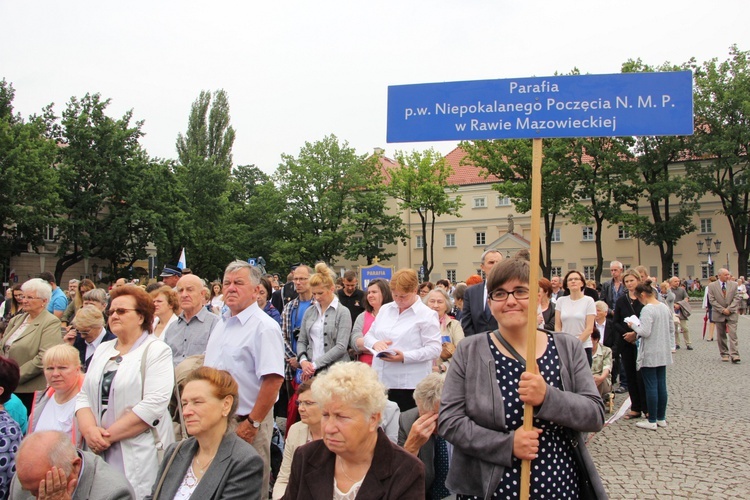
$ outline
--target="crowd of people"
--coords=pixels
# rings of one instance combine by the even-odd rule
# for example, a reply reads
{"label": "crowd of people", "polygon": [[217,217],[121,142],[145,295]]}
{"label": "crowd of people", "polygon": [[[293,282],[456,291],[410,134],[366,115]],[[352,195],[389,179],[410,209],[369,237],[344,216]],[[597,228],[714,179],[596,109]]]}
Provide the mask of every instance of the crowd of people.
{"label": "crowd of people", "polygon": [[[360,291],[354,270],[338,276],[325,264],[295,266],[284,284],[242,260],[228,264],[221,282],[208,282],[178,266],[165,265],[159,282],[145,286],[118,280],[108,293],[88,281],[70,280],[67,299],[49,272],[11,288],[2,307],[0,379],[0,500],[35,498],[246,498],[419,499],[513,497],[519,492],[522,460],[532,460],[531,489],[548,498],[607,498],[584,438],[603,427],[606,402],[611,412],[615,392],[629,392],[631,408],[624,417],[646,431],[667,427],[667,369],[677,348],[693,349],[687,320],[692,312],[687,290],[704,289],[704,301],[722,361],[740,363],[736,332],[738,316],[748,310],[748,290],[742,277],[735,281],[725,268],[705,288],[677,277],[658,283],[642,266],[627,270],[618,260],[610,263],[611,278],[598,287],[577,270],[539,281],[536,324],[529,325],[530,273],[528,254],[508,258],[491,248],[481,255],[481,273],[462,284],[420,282],[415,270],[398,269],[389,280],[373,279]],[[527,371],[525,356],[530,332],[536,332],[536,370]],[[523,413],[526,404],[535,407],[532,429],[523,428]],[[272,450],[283,442],[283,457],[274,461]]]}

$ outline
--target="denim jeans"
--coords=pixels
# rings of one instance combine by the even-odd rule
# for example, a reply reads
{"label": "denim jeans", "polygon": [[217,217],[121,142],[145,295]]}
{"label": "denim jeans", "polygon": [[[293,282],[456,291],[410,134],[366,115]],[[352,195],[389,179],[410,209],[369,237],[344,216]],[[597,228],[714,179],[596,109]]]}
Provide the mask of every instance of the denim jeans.
{"label": "denim jeans", "polygon": [[646,399],[649,410],[649,422],[654,423],[658,420],[665,420],[668,397],[666,379],[666,366],[660,366],[658,367],[642,367],[640,371],[645,388]]}

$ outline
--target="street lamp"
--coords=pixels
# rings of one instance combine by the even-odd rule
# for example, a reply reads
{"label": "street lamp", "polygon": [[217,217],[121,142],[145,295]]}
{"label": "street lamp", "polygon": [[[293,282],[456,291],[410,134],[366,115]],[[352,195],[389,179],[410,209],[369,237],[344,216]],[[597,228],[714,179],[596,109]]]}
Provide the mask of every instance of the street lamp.
{"label": "street lamp", "polygon": [[[710,237],[706,237],[703,242],[699,240],[697,243],[698,251],[699,255],[703,256],[703,255],[707,256],[707,265],[708,263],[707,273],[709,276],[714,274],[713,271],[713,266],[712,255],[716,255],[720,252],[721,242],[720,240],[714,240]],[[703,251],[704,241],[706,246],[706,252]],[[712,250],[712,242],[715,248],[716,249]],[[708,276],[705,276],[706,279]]]}

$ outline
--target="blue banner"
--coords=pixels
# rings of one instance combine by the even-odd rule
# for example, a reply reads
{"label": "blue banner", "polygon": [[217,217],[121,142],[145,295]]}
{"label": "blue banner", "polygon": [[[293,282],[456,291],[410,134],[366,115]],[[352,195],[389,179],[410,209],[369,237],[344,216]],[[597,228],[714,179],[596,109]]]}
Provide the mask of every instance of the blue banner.
{"label": "blue banner", "polygon": [[634,136],[641,135],[691,135],[693,131],[693,106],[692,73],[688,71],[675,72],[635,73],[544,77],[388,86],[388,103],[387,142],[400,142],[525,138]]}
{"label": "blue banner", "polygon": [[382,266],[375,264],[377,265],[366,266],[360,267],[360,275],[361,283],[360,283],[362,290],[366,290],[371,280],[380,278],[390,282],[393,272],[393,268],[389,266],[389,267]]}

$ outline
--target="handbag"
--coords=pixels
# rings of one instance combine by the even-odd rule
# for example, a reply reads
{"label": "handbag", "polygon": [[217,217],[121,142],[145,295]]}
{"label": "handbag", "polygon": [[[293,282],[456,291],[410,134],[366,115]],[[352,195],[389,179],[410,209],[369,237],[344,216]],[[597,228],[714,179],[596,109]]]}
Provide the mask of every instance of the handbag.
{"label": "handbag", "polygon": [[[579,498],[583,500],[596,500],[597,496],[591,478],[583,460],[576,432],[570,429],[563,427],[570,440],[570,450],[578,470],[579,482]],[[500,335],[498,330],[494,330],[493,334],[497,340],[501,343],[516,360],[520,362],[525,369],[526,365],[525,359]]]}

